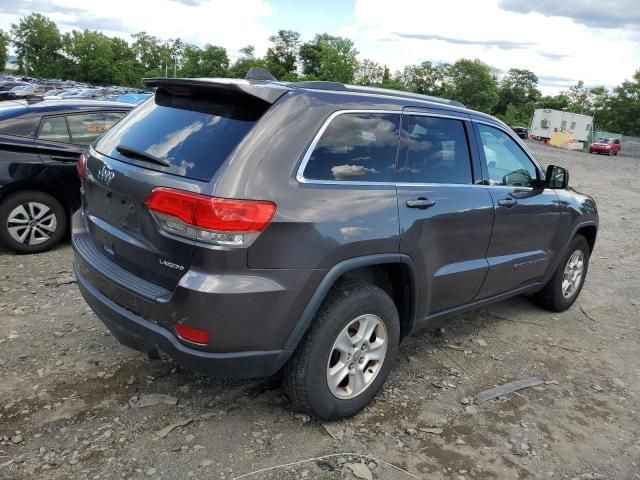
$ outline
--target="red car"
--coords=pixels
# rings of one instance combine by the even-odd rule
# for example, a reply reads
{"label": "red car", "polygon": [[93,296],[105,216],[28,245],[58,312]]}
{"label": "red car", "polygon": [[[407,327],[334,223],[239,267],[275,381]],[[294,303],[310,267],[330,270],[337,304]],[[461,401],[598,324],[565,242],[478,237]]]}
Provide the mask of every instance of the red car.
{"label": "red car", "polygon": [[620,139],[611,139],[603,138],[595,142],[590,145],[589,149],[589,153],[604,153],[610,155],[617,155],[621,148]]}

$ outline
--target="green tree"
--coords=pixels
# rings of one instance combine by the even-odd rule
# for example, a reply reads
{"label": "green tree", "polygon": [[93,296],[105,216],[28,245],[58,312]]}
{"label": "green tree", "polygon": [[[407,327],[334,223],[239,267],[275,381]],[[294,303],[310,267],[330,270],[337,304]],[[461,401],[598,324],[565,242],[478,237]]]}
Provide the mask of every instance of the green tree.
{"label": "green tree", "polygon": [[584,83],[581,79],[577,84],[569,88],[569,90],[562,93],[569,99],[568,106],[568,111],[576,113],[587,113],[591,108],[589,94],[589,89],[585,87]]}
{"label": "green tree", "polygon": [[132,47],[124,40],[118,37],[112,37],[110,39],[113,56],[115,74],[114,83],[118,85],[140,87],[143,73],[141,66],[136,60],[136,56]]}
{"label": "green tree", "polygon": [[240,49],[241,56],[236,61],[228,70],[228,75],[233,78],[245,78],[247,73],[251,67],[257,67],[268,68],[265,60],[260,58],[255,58],[255,48],[251,44]]}
{"label": "green tree", "polygon": [[601,128],[615,132],[623,133],[627,135],[640,135],[640,69],[635,72],[632,80],[625,81],[620,85],[614,88],[611,94],[607,96],[598,120],[597,112],[595,120]]}
{"label": "green tree", "polygon": [[65,56],[72,62],[75,79],[87,82],[101,84],[112,84],[116,82],[117,72],[114,53],[112,47],[112,42],[110,38],[100,32],[89,30],[80,31],[74,30],[63,36],[62,43]]}
{"label": "green tree", "polygon": [[313,41],[303,44],[300,48],[299,53],[302,65],[303,72],[306,77],[310,79],[333,81],[345,83],[352,83],[358,65],[357,58],[358,51],[355,49],[352,41],[346,38],[325,34],[316,35]]}
{"label": "green tree", "polygon": [[364,59],[363,61],[358,63],[358,67],[354,76],[354,81],[356,84],[368,86],[381,86],[386,71],[388,74],[388,69],[369,59]]}
{"label": "green tree", "polygon": [[202,57],[202,49],[194,45],[188,44],[184,46],[183,55],[183,60],[182,67],[180,71],[181,76],[190,78],[202,76],[202,69],[201,65]]}
{"label": "green tree", "polygon": [[405,67],[401,75],[401,79],[407,90],[420,94],[436,96],[446,96],[448,86],[447,83],[451,66],[448,64],[434,64],[428,60],[418,65],[410,65]]}
{"label": "green tree", "polygon": [[166,54],[163,50],[163,46],[160,40],[156,37],[150,35],[143,31],[132,35],[134,42],[132,46],[136,59],[140,64],[144,76],[164,76],[166,58]]}
{"label": "green tree", "polygon": [[269,41],[273,44],[268,49],[266,53],[265,60],[268,70],[277,78],[281,80],[293,80],[297,79],[296,67],[299,47],[300,45],[300,33],[290,30],[279,30],[277,34],[269,37]]}
{"label": "green tree", "polygon": [[8,57],[8,45],[10,41],[10,36],[0,29],[0,71],[4,71]]}
{"label": "green tree", "polygon": [[498,87],[496,77],[490,66],[478,60],[461,59],[454,63],[449,70],[451,81],[450,94],[453,99],[460,101],[469,108],[489,113],[492,112],[498,101]]}
{"label": "green tree", "polygon": [[380,87],[389,89],[398,90],[406,90],[405,86],[402,82],[400,72],[397,72],[392,76],[389,69],[386,65],[383,72],[382,81]]}
{"label": "green tree", "polygon": [[537,106],[539,108],[561,110],[566,110],[569,105],[569,98],[563,93],[553,96],[544,96],[538,101]]}
{"label": "green tree", "polygon": [[541,97],[541,93],[538,88],[538,77],[531,71],[524,69],[510,69],[504,78],[500,81],[499,90],[499,99],[495,109],[496,113],[506,114],[509,104],[524,114],[528,116],[532,115],[535,105]]}
{"label": "green tree", "polygon": [[229,66],[229,59],[226,50],[222,47],[206,44],[203,49],[201,55],[201,72],[204,77],[226,77]]}
{"label": "green tree", "polygon": [[34,13],[26,17],[21,18],[18,24],[12,24],[11,29],[12,40],[17,52],[17,59],[19,72],[27,75],[39,77],[55,77],[59,70],[60,50],[62,46],[61,35],[55,23],[41,14]]}

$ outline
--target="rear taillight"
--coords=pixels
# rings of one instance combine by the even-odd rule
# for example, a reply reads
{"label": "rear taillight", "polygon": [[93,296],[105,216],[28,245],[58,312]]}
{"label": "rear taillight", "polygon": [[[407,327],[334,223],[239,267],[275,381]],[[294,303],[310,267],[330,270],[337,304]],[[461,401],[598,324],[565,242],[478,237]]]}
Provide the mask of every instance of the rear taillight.
{"label": "rear taillight", "polygon": [[86,157],[84,153],[83,152],[80,156],[76,165],[77,173],[80,179],[84,179],[86,174],[86,166],[87,162]]}
{"label": "rear taillight", "polygon": [[191,342],[204,345],[208,344],[209,340],[209,332],[205,330],[198,329],[177,323],[173,326],[181,339]]}
{"label": "rear taillight", "polygon": [[276,211],[276,207],[274,203],[268,201],[227,199],[217,198],[195,193],[162,187],[158,187],[153,190],[145,203],[165,230],[174,234],[219,245],[246,246],[263,230],[267,227]]}

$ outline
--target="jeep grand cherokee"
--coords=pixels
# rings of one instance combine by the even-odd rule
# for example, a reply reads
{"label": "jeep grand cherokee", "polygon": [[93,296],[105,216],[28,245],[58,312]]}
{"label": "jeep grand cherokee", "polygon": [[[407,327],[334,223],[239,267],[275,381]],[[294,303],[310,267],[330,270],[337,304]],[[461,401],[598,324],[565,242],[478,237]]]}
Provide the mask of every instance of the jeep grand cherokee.
{"label": "jeep grand cherokee", "polygon": [[492,303],[518,294],[533,293],[542,305],[557,312],[569,308],[581,291],[596,236],[598,217],[594,199],[568,188],[568,171],[555,165],[544,170],[510,128],[493,117],[467,109],[457,102],[401,92],[323,82],[282,83],[267,78],[258,80],[200,79],[149,79],[145,85],[157,88],[156,94],[120,122],[95,144],[82,161],[82,208],[73,218],[74,267],[83,297],[121,343],[155,356],[161,350],[190,370],[221,377],[256,377],[282,372],[284,393],[299,407],[320,418],[335,419],[351,415],[366,406],[387,379],[401,340],[430,320]]}

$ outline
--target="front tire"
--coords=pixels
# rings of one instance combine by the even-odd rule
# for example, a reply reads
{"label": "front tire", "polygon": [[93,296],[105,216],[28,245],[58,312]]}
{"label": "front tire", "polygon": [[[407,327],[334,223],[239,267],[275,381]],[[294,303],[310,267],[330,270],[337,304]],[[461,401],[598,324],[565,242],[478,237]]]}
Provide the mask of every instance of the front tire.
{"label": "front tire", "polygon": [[397,309],[388,294],[376,286],[359,281],[338,284],[331,292],[319,310],[312,325],[295,352],[283,369],[283,391],[297,407],[322,420],[335,420],[351,416],[365,407],[382,387],[393,365],[397,353],[400,334],[400,325]]}
{"label": "front tire", "polygon": [[15,252],[23,254],[44,252],[50,249],[60,242],[66,231],[68,221],[66,211],[57,199],[46,193],[36,190],[16,192],[6,197],[0,206],[0,242]]}
{"label": "front tire", "polygon": [[579,295],[583,286],[587,274],[590,251],[588,242],[584,236],[580,235],[576,235],[571,242],[569,247],[563,258],[552,277],[544,288],[534,296],[537,302],[542,306],[550,310],[560,312],[566,310],[571,307]]}

